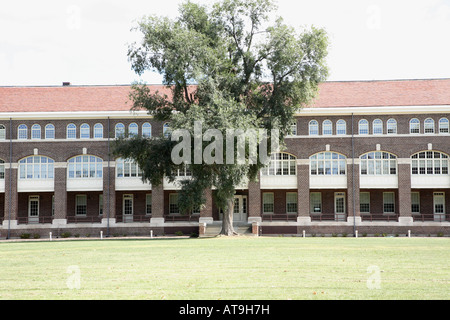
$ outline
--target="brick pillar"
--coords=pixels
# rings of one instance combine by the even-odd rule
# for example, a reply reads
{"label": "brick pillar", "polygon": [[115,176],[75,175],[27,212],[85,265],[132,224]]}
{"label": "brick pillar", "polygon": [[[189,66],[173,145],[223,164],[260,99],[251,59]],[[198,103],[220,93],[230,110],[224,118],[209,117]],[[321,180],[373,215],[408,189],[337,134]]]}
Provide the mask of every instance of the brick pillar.
{"label": "brick pillar", "polygon": [[251,223],[257,221],[255,222],[260,222],[262,221],[261,210],[261,199],[260,178],[260,174],[258,174],[258,180],[253,182],[254,181],[249,181],[248,186],[248,222]]}
{"label": "brick pillar", "polygon": [[18,213],[18,203],[17,180],[17,168],[10,169],[5,166],[5,192],[4,211],[4,215],[3,228],[6,229],[9,227],[13,227],[17,225]]}
{"label": "brick pillar", "polygon": [[212,223],[213,221],[213,217],[212,206],[213,208],[212,199],[212,190],[210,189],[206,189],[204,195],[206,199],[205,207],[201,209],[199,222],[202,223]]}
{"label": "brick pillar", "polygon": [[66,168],[64,167],[55,167],[54,172],[54,213],[53,224],[65,224],[67,221],[67,190],[66,183],[67,179]]}
{"label": "brick pillar", "polygon": [[355,216],[356,223],[361,221],[360,210],[360,172],[359,165],[355,162],[353,168],[352,163],[347,163],[347,197],[348,201],[347,202],[347,222],[353,222],[353,216]]}
{"label": "brick pillar", "polygon": [[298,213],[297,221],[300,222],[307,223],[311,222],[310,211],[310,185],[309,160],[304,163],[297,165],[297,181],[298,197],[297,201]]}
{"label": "brick pillar", "polygon": [[399,212],[399,222],[408,224],[413,222],[411,210],[411,171],[409,163],[398,163],[398,190]]}
{"label": "brick pillar", "polygon": [[104,167],[103,170],[103,219],[105,219],[105,223],[109,216],[109,222],[114,224],[116,216],[116,203],[115,180],[115,167]]}
{"label": "brick pillar", "polygon": [[164,192],[163,185],[162,183],[158,186],[152,186],[152,214],[151,221],[150,219],[151,224],[163,224],[164,222]]}

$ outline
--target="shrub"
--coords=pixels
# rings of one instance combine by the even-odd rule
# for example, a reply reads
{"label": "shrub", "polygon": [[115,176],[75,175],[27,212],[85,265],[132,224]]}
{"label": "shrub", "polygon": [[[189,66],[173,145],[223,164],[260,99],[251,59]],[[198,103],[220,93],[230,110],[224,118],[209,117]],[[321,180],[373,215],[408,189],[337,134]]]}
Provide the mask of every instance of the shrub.
{"label": "shrub", "polygon": [[35,233],[34,235],[33,233],[33,238],[35,239],[39,239],[40,238],[40,234]]}
{"label": "shrub", "polygon": [[22,233],[20,236],[21,239],[29,239],[31,236],[31,234],[29,233]]}
{"label": "shrub", "polygon": [[68,238],[72,236],[73,235],[69,232],[63,232],[62,234],[61,232],[61,237],[64,238]]}
{"label": "shrub", "polygon": [[174,235],[179,236],[183,236],[183,232],[182,231],[178,231],[174,233],[176,234]]}

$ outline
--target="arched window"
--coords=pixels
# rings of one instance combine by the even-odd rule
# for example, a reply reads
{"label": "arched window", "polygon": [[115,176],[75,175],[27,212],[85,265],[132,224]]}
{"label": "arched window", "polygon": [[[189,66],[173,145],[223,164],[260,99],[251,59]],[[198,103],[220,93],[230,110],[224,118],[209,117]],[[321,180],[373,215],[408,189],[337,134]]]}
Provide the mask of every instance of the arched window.
{"label": "arched window", "polygon": [[83,139],[89,139],[90,137],[90,126],[87,124],[85,123],[80,126],[80,138]]}
{"label": "arched window", "polygon": [[296,175],[296,157],[287,153],[276,153],[271,155],[271,159],[269,165],[261,170],[261,174],[266,176],[283,175],[287,176],[290,175]]}
{"label": "arched window", "polygon": [[116,177],[119,178],[125,178],[142,177],[142,171],[139,167],[133,160],[129,159],[124,159],[120,158],[116,160]]}
{"label": "arched window", "polygon": [[38,124],[34,124],[31,128],[31,139],[41,139],[41,126]]}
{"label": "arched window", "polygon": [[439,121],[439,133],[449,133],[449,120],[446,118],[441,118]]}
{"label": "arched window", "polygon": [[393,175],[397,174],[397,157],[393,154],[386,152],[379,151],[375,151],[364,154],[360,157],[360,171],[361,175]]}
{"label": "arched window", "polygon": [[344,120],[338,120],[336,126],[336,134],[339,135],[346,135],[346,121]]}
{"label": "arched window", "polygon": [[103,137],[103,125],[100,123],[98,123],[94,125],[94,139],[102,139]]}
{"label": "arched window", "polygon": [[373,134],[383,134],[383,124],[382,120],[378,119],[375,119],[373,122]]}
{"label": "arched window", "polygon": [[344,155],[334,152],[321,152],[316,154],[315,154],[310,157],[310,175],[346,175],[346,158]]}
{"label": "arched window", "polygon": [[130,125],[129,123],[128,130],[128,135],[129,137],[133,137],[138,135],[138,125],[135,123],[131,123]]}
{"label": "arched window", "polygon": [[24,140],[28,139],[28,130],[26,125],[24,124],[22,124],[18,126],[18,139],[20,140]]}
{"label": "arched window", "polygon": [[311,120],[309,123],[309,135],[318,135],[319,133],[319,129],[318,122],[315,120]]}
{"label": "arched window", "polygon": [[119,123],[115,125],[115,139],[124,137],[125,133],[125,128],[124,124],[120,123]]}
{"label": "arched window", "polygon": [[369,134],[369,124],[367,120],[363,119],[359,121],[359,129],[358,131],[360,135],[364,135]]}
{"label": "arched window", "polygon": [[76,139],[77,135],[77,129],[75,124],[72,123],[67,126],[67,130],[66,135],[67,139]]}
{"label": "arched window", "polygon": [[170,125],[169,123],[165,123],[163,126],[163,133],[164,137],[169,138],[171,134],[171,130]]}
{"label": "arched window", "polygon": [[19,161],[19,179],[54,179],[54,160],[50,158],[43,156],[29,156]]}
{"label": "arched window", "polygon": [[55,126],[52,124],[47,124],[45,127],[45,139],[55,139]]}
{"label": "arched window", "polygon": [[397,122],[396,120],[391,118],[387,122],[387,133],[390,134],[396,134],[397,132]]}
{"label": "arched window", "polygon": [[416,118],[414,118],[410,120],[410,133],[412,134],[416,134],[420,133],[420,121]]}
{"label": "arched window", "polygon": [[413,162],[411,166],[412,170],[412,174],[417,175],[427,175],[448,174],[449,158],[447,154],[439,152],[433,151],[425,151],[414,154],[411,158]]}
{"label": "arched window", "polygon": [[435,129],[434,120],[431,118],[426,118],[424,122],[424,132],[427,133],[434,133]]}
{"label": "arched window", "polygon": [[81,155],[72,158],[68,160],[68,178],[74,179],[81,178],[102,178],[103,170],[103,162],[101,158],[95,156],[89,155]]}
{"label": "arched window", "polygon": [[290,135],[294,135],[293,136],[297,135],[297,120],[295,119],[293,119],[291,123],[290,130]]}
{"label": "arched window", "polygon": [[322,126],[322,134],[325,135],[332,135],[333,133],[332,122],[329,120],[324,120]]}
{"label": "arched window", "polygon": [[152,132],[152,127],[150,123],[147,122],[142,125],[142,136],[145,137],[151,137],[152,133],[151,130]]}

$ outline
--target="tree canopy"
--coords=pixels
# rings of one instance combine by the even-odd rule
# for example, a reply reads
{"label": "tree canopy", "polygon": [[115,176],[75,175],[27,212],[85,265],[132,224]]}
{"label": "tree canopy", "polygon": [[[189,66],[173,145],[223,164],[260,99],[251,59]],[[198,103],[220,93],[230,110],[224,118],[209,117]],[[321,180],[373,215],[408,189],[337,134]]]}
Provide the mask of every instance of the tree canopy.
{"label": "tree canopy", "polygon": [[[156,16],[145,16],[138,24],[135,30],[142,34],[142,41],[129,46],[128,56],[133,70],[139,75],[148,70],[155,71],[163,75],[163,82],[170,90],[170,94],[161,93],[142,83],[133,84],[130,96],[135,110],[145,110],[157,120],[168,122],[173,133],[180,129],[190,133],[191,147],[189,166],[193,178],[182,181],[179,197],[179,209],[186,213],[204,204],[204,190],[216,187],[214,194],[216,204],[225,210],[223,234],[232,234],[232,217],[234,189],[246,179],[255,180],[265,163],[250,161],[251,151],[247,146],[243,163],[228,163],[217,161],[213,163],[195,162],[195,150],[217,159],[219,154],[225,154],[218,143],[213,149],[210,144],[221,139],[218,135],[207,135],[211,128],[225,135],[228,129],[255,130],[266,129],[267,135],[258,139],[275,139],[281,144],[289,132],[294,113],[307,104],[317,95],[319,83],[327,78],[326,58],[329,38],[323,29],[311,27],[298,30],[285,24],[282,18],[271,18],[277,6],[270,0],[221,0],[209,6],[187,1],[180,5],[178,18],[174,19]],[[161,184],[163,177],[175,181],[175,169],[183,168],[187,163],[175,164],[172,160],[172,151],[181,139],[161,136],[152,138],[136,137],[116,141],[114,154],[135,160],[143,170],[143,179],[155,185]],[[195,131],[195,123],[201,123],[201,134]],[[232,154],[239,155],[237,142]],[[277,129],[278,135],[272,136],[271,129]]]}

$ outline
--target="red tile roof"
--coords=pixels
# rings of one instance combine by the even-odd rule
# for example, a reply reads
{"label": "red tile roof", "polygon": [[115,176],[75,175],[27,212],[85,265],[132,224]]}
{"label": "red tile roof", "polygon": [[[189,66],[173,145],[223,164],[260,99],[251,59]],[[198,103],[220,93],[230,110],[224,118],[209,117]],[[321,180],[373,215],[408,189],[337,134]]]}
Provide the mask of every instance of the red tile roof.
{"label": "red tile roof", "polygon": [[[450,79],[431,79],[427,80],[400,80],[378,81],[359,81],[325,82],[320,84],[319,97],[312,103],[311,107],[323,108],[332,107],[396,106],[423,105],[450,105]],[[51,87],[0,87],[0,112],[52,112],[63,111],[67,112],[86,111],[129,111],[132,105],[129,99],[130,85],[121,86],[73,86]],[[169,92],[163,85],[151,85],[152,90],[168,93]]]}

